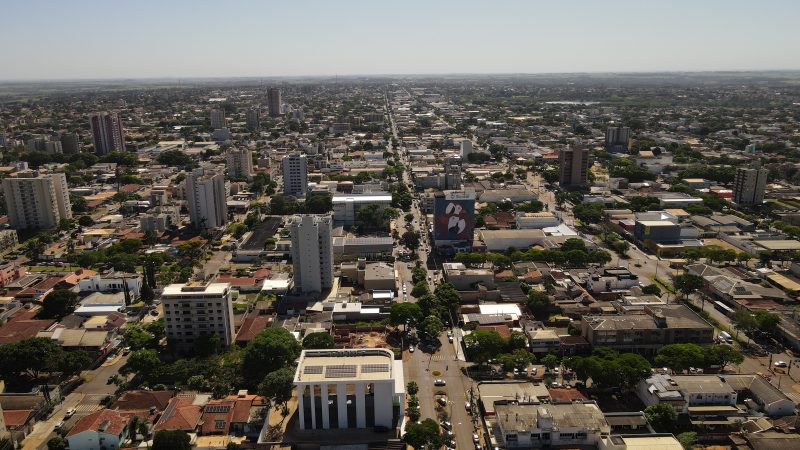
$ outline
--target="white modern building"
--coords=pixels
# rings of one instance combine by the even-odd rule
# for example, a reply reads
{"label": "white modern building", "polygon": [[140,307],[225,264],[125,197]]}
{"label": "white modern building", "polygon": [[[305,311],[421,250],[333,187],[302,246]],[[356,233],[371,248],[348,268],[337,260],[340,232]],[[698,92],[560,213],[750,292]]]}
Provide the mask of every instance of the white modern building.
{"label": "white modern building", "polygon": [[352,225],[356,223],[357,213],[359,209],[365,206],[373,204],[378,205],[380,210],[391,206],[392,196],[387,193],[368,193],[364,194],[334,195],[332,199],[333,209],[333,218],[337,225]]}
{"label": "white modern building", "polygon": [[305,154],[294,153],[296,154],[286,155],[282,160],[282,166],[284,194],[299,197],[305,197],[308,187],[308,162]]}
{"label": "white modern building", "polygon": [[227,223],[226,189],[223,172],[210,170],[205,168],[195,168],[186,180],[186,200],[191,222],[196,228],[203,229],[215,228],[223,226]]}
{"label": "white modern building", "polygon": [[92,292],[101,292],[105,293],[112,292],[124,292],[127,287],[132,300],[138,299],[140,295],[143,281],[142,276],[136,273],[114,272],[110,273],[98,274],[79,280],[79,288],[81,293]]}
{"label": "white modern building", "polygon": [[225,114],[223,110],[219,110],[215,109],[216,110],[211,110],[210,115],[210,119],[211,127],[215,130],[224,128],[226,124]]}
{"label": "white modern building", "polygon": [[22,171],[11,177],[4,178],[2,183],[10,226],[15,229],[38,229],[45,230],[57,228],[61,219],[72,219],[72,214],[66,177],[63,173],[40,174],[35,171]]}
{"label": "white modern building", "polygon": [[332,218],[328,215],[300,215],[292,218],[290,225],[294,288],[303,293],[320,293],[326,289],[330,289],[333,285],[333,261],[332,230]]}
{"label": "white modern building", "polygon": [[379,426],[394,428],[393,418],[395,405],[404,405],[405,388],[402,361],[395,359],[392,350],[374,348],[368,349],[306,350],[301,353],[294,380],[298,402],[299,425],[301,430],[363,428]]}
{"label": "white modern building", "polygon": [[738,205],[758,205],[762,203],[764,199],[766,184],[769,171],[768,169],[756,166],[757,167],[739,167],[736,172],[733,189],[733,201]]}
{"label": "white modern building", "polygon": [[245,178],[249,180],[253,177],[253,163],[251,150],[244,148],[239,149],[231,149],[226,154],[226,163],[229,176],[233,178]]}
{"label": "white modern building", "polygon": [[234,334],[233,312],[230,283],[190,283],[186,284],[172,284],[165,287],[161,297],[164,310],[166,336],[169,342],[179,348],[191,348],[197,338],[211,334],[219,336],[223,345],[228,346],[233,342]]}

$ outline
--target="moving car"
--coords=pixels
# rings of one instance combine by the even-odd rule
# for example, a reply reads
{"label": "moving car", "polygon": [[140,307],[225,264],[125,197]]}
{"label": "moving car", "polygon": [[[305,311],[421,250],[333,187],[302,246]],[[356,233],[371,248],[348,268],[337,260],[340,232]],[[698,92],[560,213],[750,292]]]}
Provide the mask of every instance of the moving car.
{"label": "moving car", "polygon": [[71,418],[76,412],[76,408],[69,408],[66,412],[64,418],[67,419]]}

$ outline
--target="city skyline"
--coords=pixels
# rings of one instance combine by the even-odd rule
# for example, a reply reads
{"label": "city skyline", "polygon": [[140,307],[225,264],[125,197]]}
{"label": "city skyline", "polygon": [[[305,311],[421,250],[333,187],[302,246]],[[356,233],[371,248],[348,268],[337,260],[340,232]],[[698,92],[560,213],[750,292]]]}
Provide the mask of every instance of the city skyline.
{"label": "city skyline", "polygon": [[66,4],[45,0],[6,5],[6,16],[15,19],[0,31],[0,39],[15,43],[0,50],[0,56],[8,62],[0,72],[0,81],[146,78],[290,77],[294,76],[530,73],[800,70],[800,60],[791,44],[800,41],[800,32],[790,21],[800,13],[800,4],[779,0],[763,3],[708,1],[697,4],[686,1],[641,5],[629,0],[606,2],[575,1],[565,4],[507,1],[484,3],[475,1],[423,3],[411,0],[401,8],[360,2],[269,4],[245,1],[222,5],[205,2],[172,1],[165,4],[148,1],[117,5],[112,12],[95,0]]}

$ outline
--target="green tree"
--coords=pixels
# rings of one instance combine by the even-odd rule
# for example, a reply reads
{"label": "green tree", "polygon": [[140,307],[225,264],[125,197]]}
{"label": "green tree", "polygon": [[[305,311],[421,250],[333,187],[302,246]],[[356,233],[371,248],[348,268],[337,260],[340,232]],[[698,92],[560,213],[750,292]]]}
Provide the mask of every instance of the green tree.
{"label": "green tree", "polygon": [[668,403],[656,403],[648,406],[644,411],[648,421],[658,432],[669,432],[675,427],[677,419],[677,414],[673,406]]}
{"label": "green tree", "polygon": [[411,396],[416,396],[419,390],[417,383],[414,381],[410,381],[407,385],[407,393]]}
{"label": "green tree", "polygon": [[401,243],[411,250],[417,250],[420,245],[420,236],[419,232],[411,230],[412,231],[406,231],[401,237]]}
{"label": "green tree", "polygon": [[148,305],[152,304],[152,303],[155,298],[155,293],[148,283],[143,283],[143,284],[140,290],[140,297],[141,301]]}
{"label": "green tree", "polygon": [[491,330],[482,330],[478,329],[463,338],[467,354],[471,360],[479,364],[485,364],[488,360],[493,358],[499,354],[504,350],[506,344],[504,340],[497,331]]}
{"label": "green tree", "polygon": [[441,319],[437,316],[428,316],[422,321],[421,328],[428,337],[432,339],[436,339],[440,335],[444,328]]}
{"label": "green tree", "polygon": [[434,290],[434,295],[441,306],[453,313],[455,313],[460,305],[461,298],[454,286],[450,282],[445,282],[438,285]]}
{"label": "green tree", "polygon": [[140,349],[132,352],[122,371],[124,373],[140,373],[146,377],[162,364],[161,360],[159,358],[157,351],[152,349]]}
{"label": "green tree", "polygon": [[691,367],[704,367],[705,357],[703,348],[695,344],[687,343],[689,344],[672,344],[664,346],[659,350],[655,360],[656,364],[669,368],[676,372],[683,372],[687,370]]}
{"label": "green tree", "polygon": [[57,371],[64,352],[58,344],[47,338],[33,338],[0,346],[0,376],[5,379],[20,375],[27,377],[34,381],[40,378],[41,374],[45,372]]}
{"label": "green tree", "polygon": [[77,374],[87,367],[92,363],[92,359],[88,352],[81,350],[72,350],[74,351],[63,352],[58,365],[58,370],[62,372],[65,376],[69,376]]}
{"label": "green tree", "polygon": [[315,332],[307,334],[303,339],[302,343],[303,349],[330,349],[334,347],[334,340],[332,335],[328,332]]}
{"label": "green tree", "polygon": [[418,423],[409,423],[406,427],[406,434],[402,437],[405,442],[416,450],[430,450],[437,449],[442,446],[442,441],[439,424],[430,418]]}
{"label": "green tree", "polygon": [[548,294],[544,292],[532,289],[528,293],[528,300],[527,304],[528,308],[537,320],[547,320],[552,310],[553,304]]}
{"label": "green tree", "polygon": [[389,320],[390,324],[397,326],[408,322],[410,325],[414,327],[421,322],[424,316],[421,308],[418,304],[405,302],[406,303],[395,303],[391,306]]}
{"label": "green tree", "polygon": [[67,450],[67,441],[63,437],[59,436],[55,436],[48,440],[47,445],[47,450]]}
{"label": "green tree", "polygon": [[541,362],[547,369],[552,370],[559,365],[559,360],[557,356],[553,354],[548,354],[541,359]]}
{"label": "green tree", "polygon": [[522,332],[514,330],[515,331],[511,331],[507,344],[509,351],[512,352],[517,349],[527,349],[529,344],[526,335]]}
{"label": "green tree", "polygon": [[502,354],[497,358],[498,362],[502,365],[505,370],[511,370],[516,369],[520,371],[524,371],[531,364],[535,361],[534,355],[530,352],[524,349],[518,348],[509,353]]}
{"label": "green tree", "polygon": [[154,434],[152,450],[191,450],[192,446],[190,436],[185,431],[179,430],[159,430]]}
{"label": "green tree", "polygon": [[602,210],[603,208],[602,204],[586,203],[581,203],[573,207],[573,215],[584,224],[591,224],[600,223],[602,220]]}
{"label": "green tree", "polygon": [[259,333],[248,343],[243,352],[242,359],[242,370],[246,378],[253,380],[262,380],[269,373],[282,368],[291,366],[300,354],[301,346],[289,331],[282,328],[268,328]]}
{"label": "green tree", "polygon": [[289,368],[282,368],[266,375],[259,385],[258,390],[259,394],[272,400],[273,404],[284,405],[292,398],[294,373],[294,370]]}
{"label": "green tree", "polygon": [[697,432],[685,432],[680,434],[676,438],[680,443],[684,450],[690,450],[694,448],[694,446],[697,442]]}
{"label": "green tree", "polygon": [[681,274],[674,278],[674,287],[683,294],[686,299],[691,294],[702,289],[704,286],[704,280],[701,276],[690,274]]}
{"label": "green tree", "polygon": [[[429,287],[426,281],[420,281],[413,286],[411,293],[411,295],[417,298],[422,297],[422,296],[430,293]],[[438,299],[437,302],[438,304]]]}
{"label": "green tree", "polygon": [[723,371],[728,364],[741,364],[744,360],[744,355],[729,345],[712,345],[705,348],[705,362],[704,367],[715,366],[719,366]]}
{"label": "green tree", "polygon": [[646,295],[651,295],[660,296],[661,294],[661,290],[658,285],[654,284],[649,284],[651,285],[644,286],[642,289],[642,293]]}
{"label": "green tree", "polygon": [[42,308],[38,315],[40,318],[49,319],[55,319],[59,320],[65,316],[73,312],[78,302],[78,295],[73,291],[65,289],[58,289],[52,291],[44,298]]}

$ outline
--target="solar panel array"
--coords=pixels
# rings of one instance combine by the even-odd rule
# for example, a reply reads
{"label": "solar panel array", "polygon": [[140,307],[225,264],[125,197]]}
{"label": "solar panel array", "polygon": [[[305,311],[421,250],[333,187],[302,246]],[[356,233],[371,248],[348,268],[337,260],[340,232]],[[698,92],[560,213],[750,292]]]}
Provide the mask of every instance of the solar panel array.
{"label": "solar panel array", "polygon": [[210,405],[205,408],[205,412],[210,413],[227,413],[231,410],[229,405]]}
{"label": "solar panel array", "polygon": [[361,373],[376,373],[389,372],[389,364],[363,364],[361,367]]}
{"label": "solar panel array", "polygon": [[325,367],[325,378],[352,378],[356,376],[357,366],[355,365],[329,365]]}
{"label": "solar panel array", "polygon": [[316,365],[318,366],[306,366],[304,369],[304,374],[322,374],[323,372],[323,366],[322,366]]}

